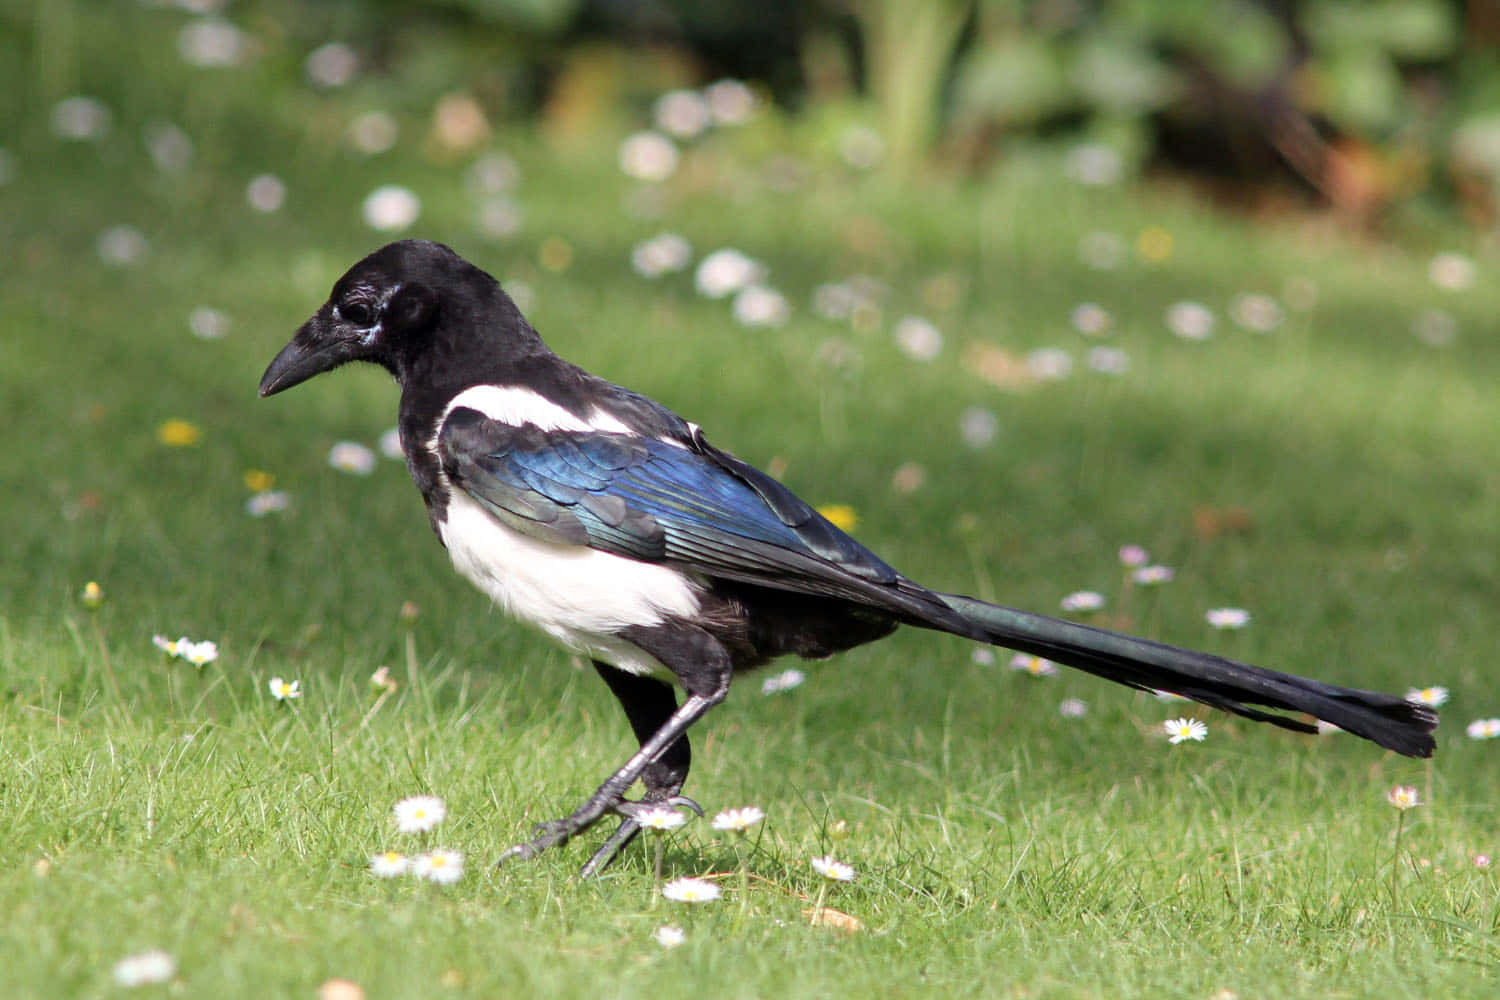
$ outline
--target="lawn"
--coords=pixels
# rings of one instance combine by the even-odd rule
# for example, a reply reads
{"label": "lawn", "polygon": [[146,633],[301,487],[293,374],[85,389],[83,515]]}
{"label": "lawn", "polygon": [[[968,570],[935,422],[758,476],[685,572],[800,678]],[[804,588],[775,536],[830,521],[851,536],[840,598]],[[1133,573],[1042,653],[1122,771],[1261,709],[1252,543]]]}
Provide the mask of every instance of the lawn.
{"label": "lawn", "polygon": [[[174,995],[313,996],[327,979],[353,979],[372,997],[614,996],[1450,997],[1494,995],[1500,935],[1495,871],[1474,859],[1500,852],[1495,791],[1500,744],[1467,738],[1465,725],[1500,712],[1491,677],[1500,549],[1495,251],[1440,221],[1391,241],[1347,233],[1317,216],[1225,216],[1169,181],[1092,190],[1064,179],[1055,153],[1019,149],[983,180],[894,185],[841,164],[808,130],[770,117],[702,139],[662,185],[632,182],[615,163],[622,127],[572,141],[513,124],[462,156],[433,152],[424,108],[393,107],[401,139],[376,157],[348,150],[345,125],[386,97],[377,84],[323,94],[301,84],[295,57],[274,49],[251,67],[213,72],[182,64],[172,47],[181,14],[82,12],[68,60],[14,18],[3,135],[0,301],[5,321],[0,567],[0,961],[8,997],[115,996],[114,963],[154,947],[176,959]],[[1033,678],[956,640],[913,631],[806,669],[804,685],[767,696],[753,674],[696,731],[691,793],[711,812],[753,803],[767,815],[740,843],[696,822],[660,842],[665,876],[712,875],[726,896],[691,908],[656,895],[656,844],[635,847],[599,881],[574,879],[598,836],[497,872],[489,863],[537,822],[568,811],[629,753],[628,731],[605,687],[566,652],[504,619],[450,570],[401,463],[383,458],[363,477],[329,467],[335,442],[375,443],[394,422],[395,390],[381,372],[351,369],[263,402],[254,393],[263,367],[350,262],[389,239],[360,220],[364,196],[386,182],[407,185],[424,206],[409,234],[447,241],[524,296],[530,318],[559,354],[663,401],[815,503],[849,505],[861,540],[918,581],[1046,612],[1084,588],[1107,599],[1093,620],[1340,683],[1396,691],[1442,684],[1451,694],[1434,762],[1411,762],[1340,734],[1305,738],[1074,675]],[[631,247],[663,230],[755,257],[792,308],[784,325],[749,327],[694,289],[692,270],[647,280],[631,269]],[[513,159],[522,228],[503,239],[481,233],[471,164],[492,151]],[[113,126],[96,141],[60,141],[48,125],[57,78],[107,99]],[[372,853],[461,849],[468,871],[451,886],[371,876]],[[444,798],[449,818],[427,836],[396,832],[392,804],[420,792]],[[141,134],[164,119],[192,138],[192,161],[173,174],[154,164]],[[861,274],[871,292],[851,320],[823,316],[818,288]],[[1158,587],[1128,585],[1116,552],[1137,543],[1176,576]],[[220,656],[200,669],[157,650],[153,634],[216,640]],[[925,317],[942,335],[935,357],[917,360],[895,335],[904,316]],[[1206,340],[1173,335],[1165,316],[1179,302],[1202,303],[1216,319]],[[1429,276],[1435,253],[1464,253],[1478,278],[1454,290]],[[125,264],[100,257],[100,233],[133,226],[145,249]],[[251,210],[245,185],[267,171],[286,184],[279,212]],[[1160,727],[1180,714],[1205,720],[1207,740],[1170,746]],[[822,885],[808,860],[829,853],[857,869],[853,884]],[[1245,328],[1245,292],[1272,296],[1276,322],[1264,333]],[[258,518],[245,505],[270,476],[290,506]],[[230,321],[222,338],[193,336],[189,316],[207,306]],[[1215,632],[1203,614],[1222,605],[1250,611],[1247,628]],[[1092,301],[1111,319],[1102,337],[1077,331],[1074,309]],[[808,923],[818,899],[859,921],[853,932]],[[119,17],[137,45],[113,55],[96,19]],[[1400,818],[1385,797],[1394,785],[1416,785],[1424,804]],[[685,944],[667,951],[651,935],[666,922],[686,929]],[[271,677],[300,682],[295,702],[270,697]],[[400,685],[382,699],[369,678],[384,665]],[[168,421],[188,424],[187,445],[162,439]],[[80,600],[88,581],[103,588],[97,611]]]}

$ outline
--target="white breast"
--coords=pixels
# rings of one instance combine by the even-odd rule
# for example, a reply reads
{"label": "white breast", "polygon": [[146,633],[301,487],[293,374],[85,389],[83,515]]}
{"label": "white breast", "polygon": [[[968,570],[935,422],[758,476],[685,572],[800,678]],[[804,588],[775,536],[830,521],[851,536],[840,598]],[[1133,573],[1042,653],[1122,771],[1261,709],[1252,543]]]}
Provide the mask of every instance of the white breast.
{"label": "white breast", "polygon": [[[504,524],[464,491],[453,489],[439,531],[456,569],[510,614],[537,627],[574,648],[634,673],[665,673],[659,661],[614,635],[625,626],[655,626],[670,617],[690,617],[700,609],[699,590],[692,580],[675,570],[581,546],[557,544],[532,538]],[[463,405],[512,426],[530,423],[548,429],[611,431],[626,429],[611,417],[597,413],[587,422],[528,390],[480,385],[455,397],[447,411]]]}

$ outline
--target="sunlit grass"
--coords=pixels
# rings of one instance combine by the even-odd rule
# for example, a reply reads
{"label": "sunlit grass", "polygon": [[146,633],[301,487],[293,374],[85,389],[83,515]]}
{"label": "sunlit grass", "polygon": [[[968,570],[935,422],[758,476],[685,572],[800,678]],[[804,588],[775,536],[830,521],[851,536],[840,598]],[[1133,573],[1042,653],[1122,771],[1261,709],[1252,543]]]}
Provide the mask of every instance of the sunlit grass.
{"label": "sunlit grass", "polygon": [[[102,996],[118,958],[156,946],[173,954],[188,992],[228,996],[308,995],[333,976],[360,981],[372,996],[1217,996],[1466,996],[1492,993],[1500,922],[1492,871],[1472,859],[1497,853],[1493,743],[1465,740],[1463,723],[1497,713],[1490,668],[1500,546],[1494,282],[1448,293],[1427,280],[1428,247],[1378,248],[1290,218],[1265,227],[1214,216],[1173,190],[1080,192],[1023,158],[981,183],[901,189],[818,162],[791,193],[764,180],[766,135],[718,136],[663,190],[659,217],[641,218],[609,137],[559,153],[529,131],[496,137],[520,162],[524,230],[498,245],[478,237],[460,163],[429,162],[415,139],[376,163],[349,157],[336,137],[359,101],[277,85],[332,124],[272,113],[253,163],[240,131],[210,128],[215,100],[235,122],[256,105],[231,79],[180,114],[200,146],[194,170],[173,184],[153,175],[135,134],[164,98],[125,79],[114,137],[100,148],[58,147],[33,107],[9,148],[20,166],[1,194],[7,447],[0,453],[0,813],[7,821],[0,946],[7,996]],[[1443,685],[1452,695],[1435,763],[1406,762],[1342,735],[1305,739],[1209,713],[1207,741],[1169,747],[1161,724],[1185,711],[1081,676],[1029,677],[954,640],[912,632],[807,669],[807,683],[768,697],[751,677],[696,732],[691,794],[713,813],[753,803],[766,817],[737,842],[696,821],[664,842],[663,877],[712,876],[726,897],[688,909],[653,895],[655,848],[636,847],[597,883],[572,878],[602,834],[495,873],[487,861],[589,792],[629,751],[626,727],[604,687],[560,650],[507,622],[450,571],[401,464],[381,458],[368,478],[329,467],[335,442],[375,443],[394,422],[394,388],[381,372],[348,370],[267,402],[254,398],[262,368],[347,264],[383,241],[359,220],[361,199],[395,177],[423,197],[419,231],[533,292],[532,320],[561,354],[680,409],[720,445],[778,473],[811,503],[850,510],[860,538],[917,580],[1045,611],[1084,588],[1105,597],[1096,620],[1335,681],[1397,691]],[[684,234],[698,254],[733,246],[762,261],[794,311],[786,326],[748,329],[693,291],[691,271],[647,281],[630,269],[631,246],[665,229]],[[372,853],[415,847],[395,831],[392,804],[418,793],[442,796],[449,812],[431,844],[464,851],[466,875],[452,887],[370,875]],[[1317,300],[1265,335],[1238,330],[1227,314],[1233,295],[1257,290],[1285,300],[1290,278],[1312,282]],[[813,312],[814,288],[861,273],[889,289],[873,325],[834,322]],[[976,361],[1053,347],[1073,356],[1071,377],[1001,389]],[[1093,373],[1069,315],[1083,301],[1107,308],[1128,373]],[[825,887],[809,861],[831,854],[859,873],[824,899],[864,927],[851,935],[807,920]],[[97,233],[125,220],[142,229],[151,252],[133,268],[107,268],[93,250]],[[1177,572],[1170,584],[1127,590],[1116,550],[1132,542]],[[925,316],[944,337],[935,359],[913,362],[890,337],[903,315]],[[1166,308],[1187,299],[1214,310],[1215,336],[1192,344],[1166,331]],[[244,184],[266,169],[287,181],[288,208],[266,217],[244,205]],[[1461,334],[1445,349],[1411,336],[1412,318],[1428,307],[1451,311]],[[1116,270],[1089,269],[1077,248],[1092,231],[1115,233],[1127,250]],[[219,657],[199,668],[154,647],[152,635],[217,641]],[[252,470],[292,497],[287,511],[247,515]],[[223,340],[194,338],[187,318],[206,305],[232,320]],[[1149,265],[1133,249],[1148,225],[1172,234],[1172,256]],[[1388,789],[1418,787],[1424,805],[1403,819],[1398,854]],[[993,441],[970,448],[959,425],[973,407],[994,415]],[[1204,612],[1232,605],[1252,616],[1243,630],[1216,632]],[[549,271],[540,250],[552,238],[572,249],[566,268]],[[669,952],[651,937],[667,921],[687,935]],[[300,698],[274,700],[271,679],[299,682]],[[97,611],[79,601],[87,581],[103,588]],[[370,685],[382,665],[397,688]]]}

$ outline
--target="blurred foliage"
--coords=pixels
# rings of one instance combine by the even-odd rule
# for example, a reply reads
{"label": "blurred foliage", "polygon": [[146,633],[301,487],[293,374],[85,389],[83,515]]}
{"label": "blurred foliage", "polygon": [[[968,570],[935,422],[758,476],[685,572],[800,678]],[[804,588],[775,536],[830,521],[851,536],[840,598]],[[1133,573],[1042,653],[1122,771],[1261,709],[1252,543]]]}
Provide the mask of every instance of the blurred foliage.
{"label": "blurred foliage", "polygon": [[[1410,207],[1458,209],[1475,225],[1494,226],[1500,207],[1500,0],[883,0],[829,0],[779,5],[747,0],[328,0],[314,4],[287,0],[179,0],[176,5],[248,27],[273,25],[288,50],[347,40],[387,83],[391,102],[420,107],[460,89],[474,96],[492,118],[542,114],[554,135],[587,132],[641,111],[664,89],[730,76],[751,80],[786,110],[817,120],[855,121],[874,128],[885,168],[902,177],[933,167],[948,173],[975,173],[1015,148],[1040,142],[1076,152],[1076,180],[1107,184],[1159,167],[1199,178],[1215,193],[1246,204],[1295,197],[1331,206],[1364,224]],[[88,4],[15,0],[5,15],[25,22],[40,54],[29,81],[51,100],[63,95],[76,72],[66,56]]]}

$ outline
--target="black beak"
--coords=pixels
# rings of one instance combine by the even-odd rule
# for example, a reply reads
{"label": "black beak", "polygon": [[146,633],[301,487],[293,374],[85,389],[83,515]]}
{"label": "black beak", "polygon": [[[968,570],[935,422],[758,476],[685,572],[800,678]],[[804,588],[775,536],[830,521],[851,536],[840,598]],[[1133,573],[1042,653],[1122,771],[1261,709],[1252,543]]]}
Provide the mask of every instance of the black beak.
{"label": "black beak", "polygon": [[278,353],[264,373],[259,385],[259,396],[266,397],[297,385],[313,377],[354,359],[356,348],[353,342],[337,340],[329,341],[320,336],[318,318],[314,317],[300,329],[290,342]]}

